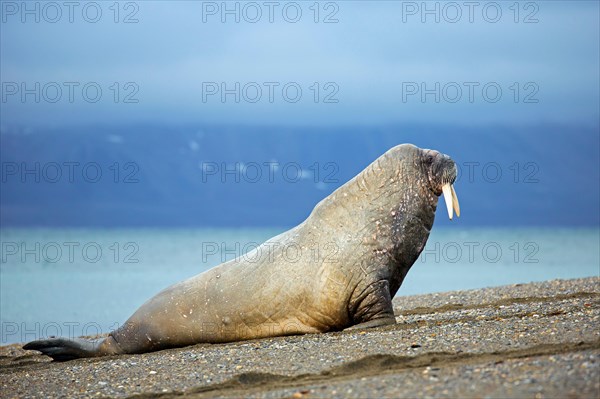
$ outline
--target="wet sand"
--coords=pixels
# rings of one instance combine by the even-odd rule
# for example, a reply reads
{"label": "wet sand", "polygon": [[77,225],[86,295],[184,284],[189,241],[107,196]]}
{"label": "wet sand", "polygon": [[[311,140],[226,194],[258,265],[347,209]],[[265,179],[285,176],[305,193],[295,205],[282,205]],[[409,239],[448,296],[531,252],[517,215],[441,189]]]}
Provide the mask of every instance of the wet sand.
{"label": "wet sand", "polygon": [[139,355],[129,355],[56,363],[34,351],[23,351],[18,344],[0,347],[0,397],[38,398],[57,397],[157,397],[166,398],[184,395],[196,398],[222,397],[295,398],[463,397],[600,398],[600,277],[584,278],[394,298],[398,325],[366,330],[274,338],[215,345],[206,344]]}

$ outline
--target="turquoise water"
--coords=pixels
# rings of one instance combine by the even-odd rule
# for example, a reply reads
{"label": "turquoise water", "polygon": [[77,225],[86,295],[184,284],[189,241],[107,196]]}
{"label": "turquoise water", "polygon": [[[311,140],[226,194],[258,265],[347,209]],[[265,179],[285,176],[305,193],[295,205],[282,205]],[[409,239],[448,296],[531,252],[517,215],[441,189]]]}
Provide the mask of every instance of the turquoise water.
{"label": "turquoise water", "polygon": [[[78,336],[110,331],[126,320],[144,301],[166,286],[204,271],[213,266],[246,252],[265,240],[286,229],[132,229],[105,230],[59,229],[1,229],[0,297],[1,344],[22,342],[49,335]],[[398,294],[405,295],[492,286],[560,278],[574,278],[600,275],[600,229],[483,229],[435,228],[424,251],[412,268]]]}

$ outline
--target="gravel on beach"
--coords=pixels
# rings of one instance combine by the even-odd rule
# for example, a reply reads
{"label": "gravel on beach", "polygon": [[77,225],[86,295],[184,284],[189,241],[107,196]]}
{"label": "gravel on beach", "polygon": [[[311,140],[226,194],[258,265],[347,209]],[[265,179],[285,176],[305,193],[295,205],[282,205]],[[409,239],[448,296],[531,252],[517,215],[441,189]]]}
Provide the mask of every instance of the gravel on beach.
{"label": "gravel on beach", "polygon": [[395,298],[396,325],[372,329],[272,338],[224,344],[206,344],[139,355],[125,355],[57,363],[34,351],[23,351],[19,345],[0,346],[0,398],[93,397],[170,397],[183,395],[198,398],[213,397],[294,398],[467,397],[600,398],[600,277],[583,278]]}

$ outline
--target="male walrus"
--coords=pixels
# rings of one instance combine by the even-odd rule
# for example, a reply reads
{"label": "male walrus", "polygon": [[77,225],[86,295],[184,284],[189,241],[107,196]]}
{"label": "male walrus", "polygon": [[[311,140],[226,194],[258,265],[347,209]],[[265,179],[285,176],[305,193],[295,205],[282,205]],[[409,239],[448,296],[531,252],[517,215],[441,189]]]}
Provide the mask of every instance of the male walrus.
{"label": "male walrus", "polygon": [[433,224],[438,196],[444,193],[450,219],[454,209],[459,216],[459,204],[452,185],[458,173],[455,164],[447,155],[406,144],[392,148],[352,179],[320,202],[304,222],[288,231],[269,240],[249,253],[163,290],[144,304],[119,328],[101,340],[51,338],[28,343],[23,348],[37,350],[58,360],[129,353],[140,353],[201,343],[215,343],[284,335],[337,331],[349,328],[366,328],[396,323],[391,302],[408,271],[424,248]]}

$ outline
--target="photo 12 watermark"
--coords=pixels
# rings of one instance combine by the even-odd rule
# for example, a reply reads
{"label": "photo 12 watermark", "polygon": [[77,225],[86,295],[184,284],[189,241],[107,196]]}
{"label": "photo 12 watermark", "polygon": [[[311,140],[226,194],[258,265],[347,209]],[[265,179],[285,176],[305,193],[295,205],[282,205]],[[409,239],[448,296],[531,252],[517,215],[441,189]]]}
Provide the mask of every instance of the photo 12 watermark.
{"label": "photo 12 watermark", "polygon": [[538,83],[532,81],[524,82],[514,82],[504,85],[495,81],[480,82],[476,81],[424,82],[406,81],[401,83],[401,95],[402,103],[413,103],[417,102],[424,103],[486,103],[491,104],[500,102],[501,100],[510,101],[514,103],[535,104],[541,102],[538,96],[540,89]]}
{"label": "photo 12 watermark", "polygon": [[258,82],[254,81],[248,82],[224,82],[206,81],[202,83],[202,103],[216,102],[225,103],[297,103],[303,100],[316,103],[333,104],[339,103],[339,98],[340,86],[335,82],[313,82],[307,86],[294,81],[281,82],[275,81],[270,81]]}
{"label": "photo 12 watermark", "polygon": [[516,161],[509,164],[493,161],[488,161],[484,162],[478,161],[462,161],[456,163],[457,169],[457,175],[456,182],[469,183],[469,184],[478,183],[498,183],[503,181],[518,184],[535,184],[540,183],[541,177],[539,163],[532,161]]}
{"label": "photo 12 watermark", "polygon": [[517,24],[536,24],[540,22],[539,18],[540,2],[525,1],[509,1],[491,2],[469,1],[401,1],[401,23],[433,23],[437,24],[444,23],[450,24],[463,23],[473,24],[478,23],[496,24],[502,22],[509,22]]}
{"label": "photo 12 watermark", "polygon": [[313,243],[313,245],[301,245],[293,242],[283,243],[276,241],[267,241],[263,243],[253,242],[207,242],[201,243],[201,261],[204,263],[215,260],[220,263],[233,259],[249,263],[274,262],[276,259],[287,263],[308,262],[320,262],[335,263],[339,261],[338,256],[340,249],[336,242]]}
{"label": "photo 12 watermark", "polygon": [[132,184],[139,183],[139,176],[140,166],[135,162],[130,162],[105,164],[97,162],[78,162],[80,161],[20,162],[9,161],[5,162],[1,162],[0,181],[3,183],[20,183],[24,184],[39,183],[67,183],[71,184],[84,183],[89,183],[110,182],[118,184]]}
{"label": "photo 12 watermark", "polygon": [[337,177],[339,170],[339,165],[334,162],[325,162],[323,163],[315,162],[307,166],[305,166],[298,162],[259,161],[241,162],[223,162],[201,161],[200,166],[202,183],[214,182],[216,181],[224,184],[231,183],[275,183],[279,182],[292,183],[307,182],[330,184],[336,184],[340,182]]}
{"label": "photo 12 watermark", "polygon": [[75,81],[56,81],[44,82],[36,81],[32,82],[16,81],[3,81],[1,84],[1,100],[2,104],[11,103],[84,103],[93,104],[101,102],[108,102],[128,104],[136,104],[140,102],[138,97],[140,89],[139,85],[135,82],[130,81],[126,82],[112,82],[109,84],[104,84],[92,81],[83,82]]}
{"label": "photo 12 watermark", "polygon": [[323,2],[313,1],[288,2],[270,1],[202,1],[202,23],[216,22],[221,23],[245,23],[249,24],[268,23],[284,23],[295,24],[305,20],[317,24],[339,24],[340,7],[339,3],[330,1]]}
{"label": "photo 12 watermark", "polygon": [[139,263],[139,244],[134,241],[123,242],[101,243],[93,241],[49,241],[45,242],[39,241],[32,242],[14,241],[1,241],[0,246],[0,255],[1,263],[43,263],[47,264],[64,263],[74,264],[89,263],[94,264],[99,262],[121,264]]}
{"label": "photo 12 watermark", "polygon": [[125,1],[13,1],[1,1],[0,5],[1,19],[2,23],[43,24],[51,24],[66,23],[70,24],[79,23],[95,24],[106,21],[118,24],[135,24],[139,23],[140,2]]}
{"label": "photo 12 watermark", "polygon": [[505,264],[535,264],[540,262],[538,256],[540,249],[539,244],[534,241],[503,243],[492,241],[451,241],[449,242],[429,241],[419,257],[419,263],[451,264],[460,263],[467,263],[471,264],[482,263],[488,263],[495,264],[501,262]]}
{"label": "photo 12 watermark", "polygon": [[68,339],[72,339],[83,336],[90,337],[97,336],[115,330],[120,326],[118,322],[110,323],[104,326],[100,323],[94,321],[84,322],[67,321],[57,322],[54,321],[45,323],[35,322],[24,322],[2,321],[0,328],[0,344],[7,344],[17,342],[26,342],[53,337],[59,337]]}

